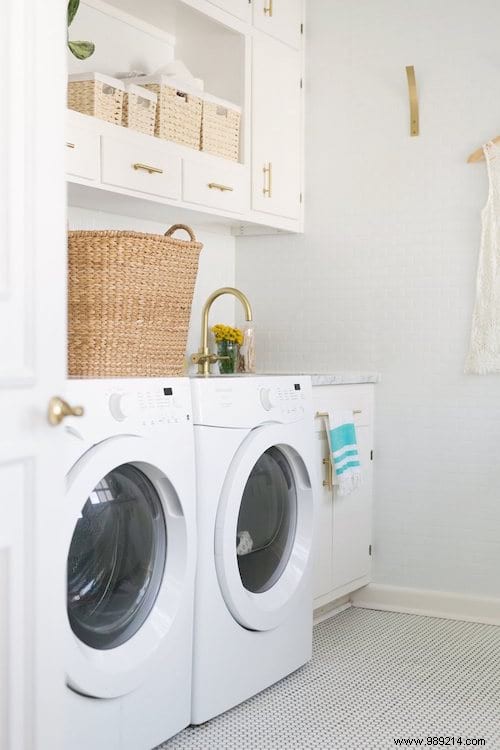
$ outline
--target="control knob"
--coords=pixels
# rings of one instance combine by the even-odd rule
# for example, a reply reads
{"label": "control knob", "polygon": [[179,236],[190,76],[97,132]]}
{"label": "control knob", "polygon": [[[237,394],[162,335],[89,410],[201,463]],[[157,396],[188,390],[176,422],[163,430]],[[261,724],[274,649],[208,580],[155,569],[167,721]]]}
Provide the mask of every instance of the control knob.
{"label": "control knob", "polygon": [[132,403],[130,394],[124,393],[118,393],[114,392],[109,399],[109,409],[112,416],[116,421],[121,422],[131,415],[132,411]]}
{"label": "control knob", "polygon": [[265,387],[260,389],[260,400],[263,407],[266,411],[271,411],[273,407],[277,405],[276,401],[276,397],[271,388]]}

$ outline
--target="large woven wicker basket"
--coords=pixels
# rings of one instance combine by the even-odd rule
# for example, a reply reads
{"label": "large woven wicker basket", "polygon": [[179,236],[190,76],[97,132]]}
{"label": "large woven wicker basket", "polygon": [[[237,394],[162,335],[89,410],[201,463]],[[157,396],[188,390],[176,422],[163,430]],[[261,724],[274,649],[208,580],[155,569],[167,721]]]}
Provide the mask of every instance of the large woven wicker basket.
{"label": "large woven wicker basket", "polygon": [[[70,231],[69,236],[69,266],[68,373],[74,377],[152,377],[183,374],[189,321],[201,243],[197,242],[191,229],[184,225],[174,225],[163,236],[126,231]],[[172,236],[177,229],[184,229],[190,236],[189,242]]]}

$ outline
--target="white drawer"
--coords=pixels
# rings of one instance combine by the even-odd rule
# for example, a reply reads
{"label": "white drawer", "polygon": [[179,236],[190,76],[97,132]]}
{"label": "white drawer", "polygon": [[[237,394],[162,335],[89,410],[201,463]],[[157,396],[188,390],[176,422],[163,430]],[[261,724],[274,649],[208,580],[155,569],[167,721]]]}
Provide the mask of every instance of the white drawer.
{"label": "white drawer", "polygon": [[183,164],[183,201],[198,204],[237,213],[241,213],[249,208],[249,187],[246,169],[242,164],[230,163],[213,166],[209,164],[203,164],[185,160]]}
{"label": "white drawer", "polygon": [[118,138],[103,136],[101,154],[102,166],[101,183],[159,196],[176,199],[180,198],[181,170],[181,158],[171,154],[164,149],[153,146],[132,143]]}
{"label": "white drawer", "polygon": [[70,126],[67,130],[66,151],[66,174],[94,181],[98,180],[99,174],[99,135],[74,126]]}

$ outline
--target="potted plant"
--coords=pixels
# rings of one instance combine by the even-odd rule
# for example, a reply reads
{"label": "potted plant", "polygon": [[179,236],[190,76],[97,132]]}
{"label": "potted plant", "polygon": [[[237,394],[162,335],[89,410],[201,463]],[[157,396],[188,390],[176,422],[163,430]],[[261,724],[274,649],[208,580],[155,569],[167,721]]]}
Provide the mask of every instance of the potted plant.
{"label": "potted plant", "polygon": [[[67,43],[70,50],[77,59],[83,60],[91,56],[95,50],[95,46],[92,42],[84,41],[69,41],[69,34]],[[78,10],[80,2],[80,0],[69,0],[67,11],[67,23],[68,29],[73,21]]]}

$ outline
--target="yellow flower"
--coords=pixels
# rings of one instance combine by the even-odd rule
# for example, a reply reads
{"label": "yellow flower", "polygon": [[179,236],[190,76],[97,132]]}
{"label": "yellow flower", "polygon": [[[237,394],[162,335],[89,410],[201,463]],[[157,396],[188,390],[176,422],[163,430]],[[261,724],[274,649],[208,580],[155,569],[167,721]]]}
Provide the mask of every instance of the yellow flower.
{"label": "yellow flower", "polygon": [[215,337],[216,342],[227,341],[234,342],[241,346],[243,342],[243,334],[241,329],[222,324],[216,324],[211,329]]}

